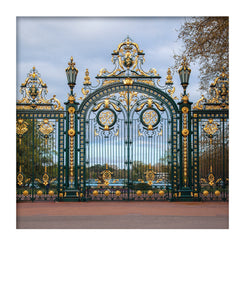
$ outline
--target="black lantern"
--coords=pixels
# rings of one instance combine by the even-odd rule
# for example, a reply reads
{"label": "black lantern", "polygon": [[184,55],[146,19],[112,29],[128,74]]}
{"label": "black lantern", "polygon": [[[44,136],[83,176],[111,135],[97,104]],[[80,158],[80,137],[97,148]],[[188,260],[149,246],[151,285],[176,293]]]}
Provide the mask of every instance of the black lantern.
{"label": "black lantern", "polygon": [[186,94],[186,89],[189,83],[189,79],[191,71],[191,69],[187,66],[186,57],[184,57],[183,61],[179,70],[178,70],[180,78],[181,84],[184,90],[184,94]]}
{"label": "black lantern", "polygon": [[73,61],[73,57],[71,57],[69,64],[68,62],[69,67],[67,67],[65,71],[66,71],[67,78],[68,84],[71,90],[71,94],[73,94],[73,89],[76,83],[76,79],[78,72],[78,71],[75,67],[74,68],[75,64]]}

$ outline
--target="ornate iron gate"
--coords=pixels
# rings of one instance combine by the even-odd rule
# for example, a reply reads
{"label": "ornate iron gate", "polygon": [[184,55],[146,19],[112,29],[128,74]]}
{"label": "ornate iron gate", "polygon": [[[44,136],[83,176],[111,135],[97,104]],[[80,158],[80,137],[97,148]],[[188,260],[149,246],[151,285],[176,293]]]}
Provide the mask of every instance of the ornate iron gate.
{"label": "ornate iron gate", "polygon": [[210,87],[210,99],[206,99],[203,95],[197,102],[192,109],[193,135],[193,162],[195,173],[193,174],[194,182],[194,188],[199,192],[199,196],[204,200],[228,200],[229,195],[228,191],[229,171],[229,114],[228,110],[229,106],[228,100],[229,88],[228,76],[223,68],[221,75],[217,77]]}
{"label": "ornate iron gate", "polygon": [[65,168],[64,163],[64,109],[54,95],[51,99],[44,99],[47,92],[47,86],[42,80],[37,70],[33,67],[25,81],[21,86],[21,92],[23,96],[21,100],[17,101],[17,118],[16,123],[17,145],[17,200],[54,200],[58,198],[63,189],[64,183],[64,172]]}
{"label": "ornate iron gate", "polygon": [[170,70],[169,74],[169,80],[164,90],[156,86],[160,78],[155,69],[146,72],[141,69],[144,61],[144,54],[137,44],[128,39],[121,43],[112,55],[115,68],[112,72],[102,69],[98,75],[99,86],[94,91],[91,86],[88,71],[85,78],[83,92],[85,96],[79,109],[80,117],[80,143],[81,147],[80,162],[81,193],[87,199],[100,200],[104,199],[133,200],[157,200],[172,199],[178,188],[178,167],[177,148],[178,140],[177,136],[178,118],[178,108],[171,96],[173,92]]}
{"label": "ornate iron gate", "polygon": [[81,169],[80,176],[84,179],[81,183],[81,191],[87,199],[122,199],[126,200],[143,199],[166,199],[165,189],[171,191],[170,196],[177,188],[177,106],[167,94],[157,92],[152,88],[143,83],[138,82],[133,85],[126,85],[122,83],[115,83],[90,95],[82,108],[80,123],[81,137],[80,143],[85,142],[85,146],[81,151]]}
{"label": "ornate iron gate", "polygon": [[86,70],[82,92],[83,96],[77,100],[73,92],[78,71],[72,58],[66,71],[70,93],[64,109],[54,95],[49,101],[45,99],[47,88],[34,67],[21,87],[23,98],[17,102],[17,200],[46,200],[50,199],[60,201],[115,200],[228,200],[228,77],[224,70],[211,86],[211,101],[202,97],[193,108],[186,91],[191,70],[184,59],[179,72],[184,92],[181,99],[177,104],[170,69],[168,70],[165,85],[160,87],[160,77],[154,68],[146,72],[141,68],[145,60],[143,51],[128,37],[112,52],[112,60],[115,66],[112,72],[102,69],[97,76],[98,85],[92,88],[88,70]]}

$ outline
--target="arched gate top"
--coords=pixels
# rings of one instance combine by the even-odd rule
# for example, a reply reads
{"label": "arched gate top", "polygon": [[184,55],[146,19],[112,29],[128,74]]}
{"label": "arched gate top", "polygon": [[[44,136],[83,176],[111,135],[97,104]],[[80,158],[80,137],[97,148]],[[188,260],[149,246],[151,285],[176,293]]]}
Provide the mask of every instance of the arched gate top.
{"label": "arched gate top", "polygon": [[172,116],[177,114],[178,110],[177,104],[175,102],[171,96],[165,92],[158,88],[142,82],[133,82],[132,85],[128,85],[123,83],[124,82],[115,82],[117,83],[112,83],[105,86],[100,87],[84,98],[78,110],[81,114],[84,110],[85,113],[89,106],[101,98],[110,94],[122,91],[135,91],[143,93],[155,98],[165,103],[165,104],[169,111]]}
{"label": "arched gate top", "polygon": [[159,86],[160,77],[155,68],[152,68],[147,72],[142,69],[142,66],[145,60],[143,50],[140,50],[139,46],[128,37],[123,42],[118,45],[117,49],[112,52],[112,61],[114,65],[114,70],[110,72],[106,69],[102,68],[96,78],[100,84],[96,87],[92,87],[91,84],[88,69],[85,71],[84,86],[82,90],[84,97],[78,98],[83,101],[79,109],[80,113],[84,110],[92,103],[98,99],[113,93],[128,90],[140,92],[156,98],[159,100],[164,102],[170,111],[171,115],[177,113],[178,109],[176,103],[174,102],[173,95],[175,89],[173,85],[172,77],[170,69],[168,69],[165,86]]}

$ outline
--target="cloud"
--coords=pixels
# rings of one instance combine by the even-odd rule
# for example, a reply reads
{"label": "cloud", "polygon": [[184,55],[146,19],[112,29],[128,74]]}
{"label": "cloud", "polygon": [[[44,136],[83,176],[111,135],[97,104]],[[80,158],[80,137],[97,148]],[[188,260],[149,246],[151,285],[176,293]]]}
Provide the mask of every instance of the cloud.
{"label": "cloud", "polygon": [[[91,81],[96,84],[95,76],[99,73],[100,69],[104,67],[111,71],[114,67],[111,61],[111,54],[118,44],[129,35],[139,46],[145,53],[145,62],[143,67],[146,72],[153,67],[157,69],[158,72],[163,78],[164,83],[168,67],[173,66],[173,51],[177,51],[181,47],[181,43],[177,39],[177,34],[176,30],[183,22],[185,18],[170,17],[65,17],[19,17],[17,20],[17,83],[19,84],[25,80],[26,75],[33,65],[39,70],[43,79],[47,84],[51,94],[56,94],[61,99],[66,98],[68,90],[65,73],[65,69],[72,55],[79,71],[77,81],[76,92],[80,95],[85,69],[88,68],[90,73]],[[198,72],[196,67],[191,74],[191,79],[194,83],[198,82]],[[193,85],[191,89],[196,96],[197,92],[193,90]],[[177,86],[180,79],[176,78]]]}

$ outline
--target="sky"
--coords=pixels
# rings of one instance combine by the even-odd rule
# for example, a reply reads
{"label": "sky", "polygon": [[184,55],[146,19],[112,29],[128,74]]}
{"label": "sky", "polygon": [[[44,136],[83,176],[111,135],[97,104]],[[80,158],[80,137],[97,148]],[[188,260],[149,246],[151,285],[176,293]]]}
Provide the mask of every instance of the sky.
{"label": "sky", "polygon": [[[101,68],[105,68],[111,71],[115,68],[111,60],[111,53],[128,35],[134,42],[138,43],[140,49],[144,51],[145,55],[145,62],[143,66],[144,71],[149,71],[150,68],[155,68],[161,77],[162,75],[161,86],[165,83],[168,67],[172,67],[174,64],[173,54],[180,52],[183,46],[181,41],[177,39],[178,30],[185,20],[185,17],[17,17],[17,99],[21,97],[19,92],[20,86],[33,66],[39,71],[41,77],[48,87],[48,93],[47,98],[51,98],[54,94],[63,104],[67,99],[67,95],[69,91],[65,71],[68,62],[72,55],[79,71],[77,78],[77,84],[74,91],[77,95],[77,99],[82,95],[81,90],[86,68],[88,68],[92,83],[96,86],[96,81],[94,78],[99,72]],[[195,102],[200,99],[201,93],[199,89],[198,66],[191,66],[192,71],[190,79],[190,84],[187,91],[190,95],[190,101]],[[175,95],[179,98],[182,91],[178,74],[175,72],[173,75],[174,85],[176,89]]]}

